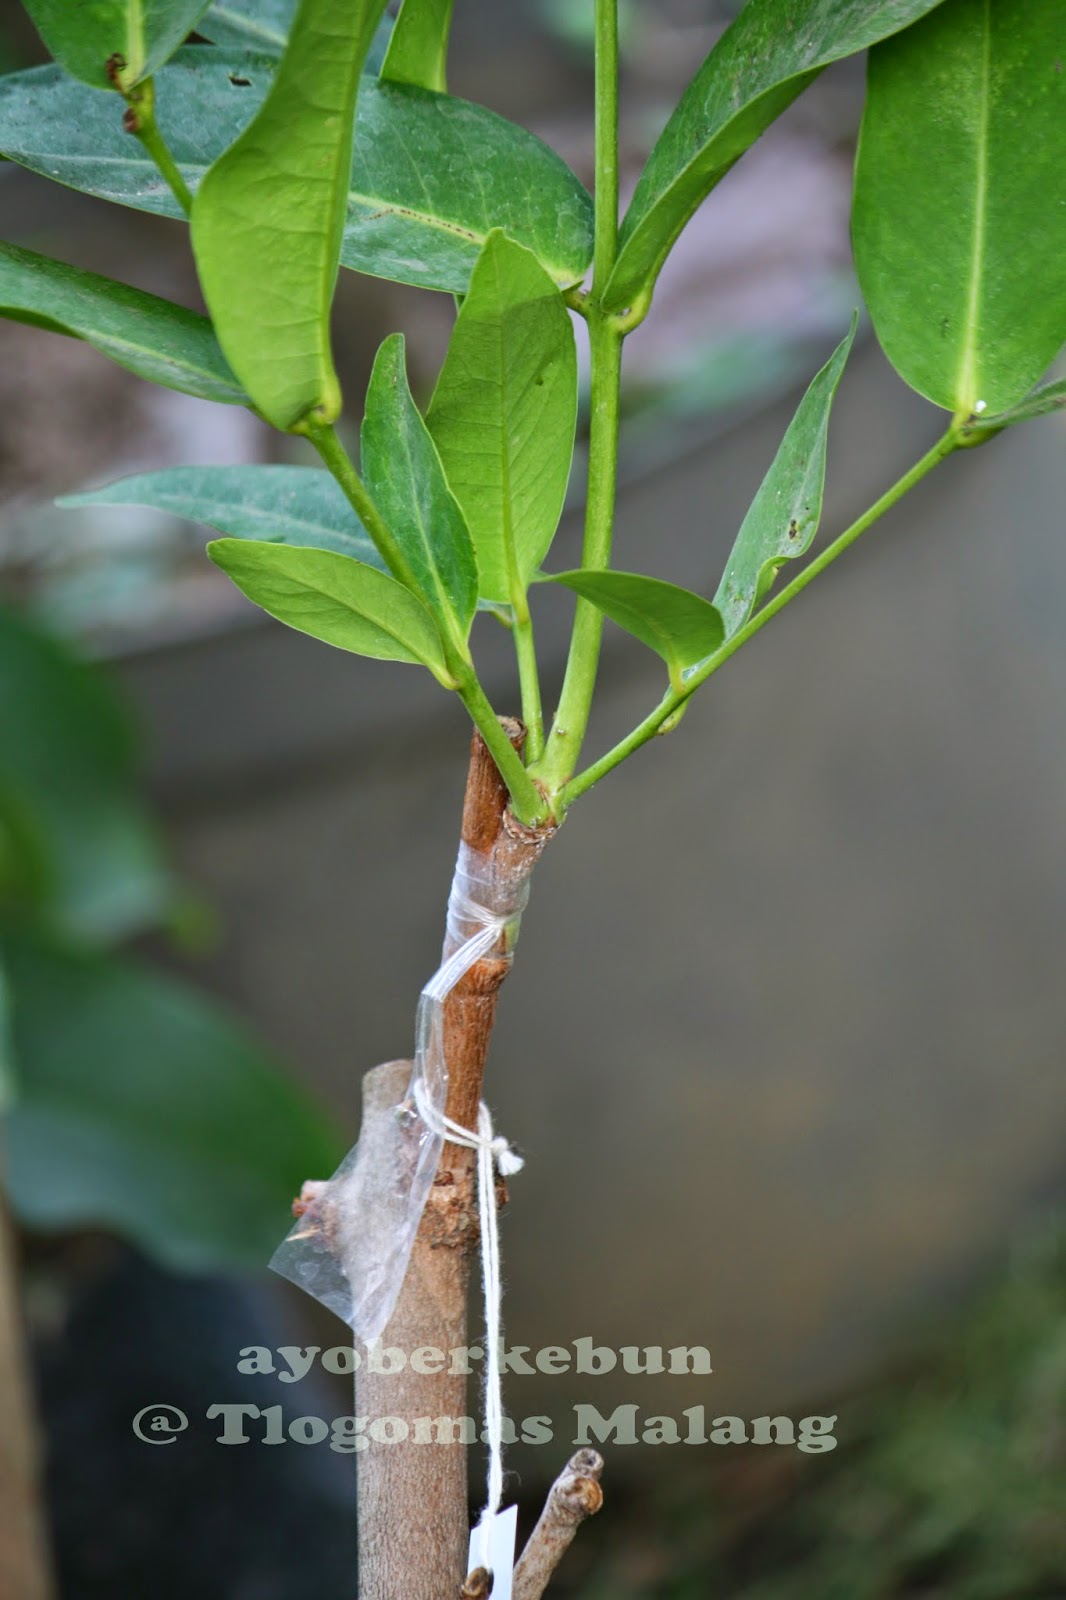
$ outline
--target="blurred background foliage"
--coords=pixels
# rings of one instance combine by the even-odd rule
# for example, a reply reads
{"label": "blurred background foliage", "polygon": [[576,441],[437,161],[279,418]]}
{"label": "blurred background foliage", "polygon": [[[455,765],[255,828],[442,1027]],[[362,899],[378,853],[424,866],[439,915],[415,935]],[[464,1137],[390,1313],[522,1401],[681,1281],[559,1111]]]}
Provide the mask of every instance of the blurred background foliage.
{"label": "blurred background foliage", "polygon": [[690,1468],[684,1490],[627,1505],[625,1534],[593,1525],[574,1549],[587,1574],[571,1571],[560,1591],[581,1600],[788,1600],[1053,1600],[1066,1586],[1066,1225],[1050,1218],[1026,1233],[999,1280],[986,1288],[970,1311],[952,1320],[909,1367],[862,1396],[849,1396],[845,1435],[836,1451],[812,1461],[749,1451],[745,1465],[716,1467],[693,1489],[699,1468]]}
{"label": "blurred background foliage", "polygon": [[192,932],[201,917],[166,866],[160,839],[135,789],[135,738],[122,706],[98,669],[7,610],[0,610],[0,945],[7,1186],[17,1215],[36,1228],[110,1227],[149,1250],[162,1262],[187,1268],[259,1265],[285,1230],[289,1201],[307,1175],[331,1172],[340,1150],[324,1116],[232,1018],[189,986],[126,953],[129,939],[155,929]]}

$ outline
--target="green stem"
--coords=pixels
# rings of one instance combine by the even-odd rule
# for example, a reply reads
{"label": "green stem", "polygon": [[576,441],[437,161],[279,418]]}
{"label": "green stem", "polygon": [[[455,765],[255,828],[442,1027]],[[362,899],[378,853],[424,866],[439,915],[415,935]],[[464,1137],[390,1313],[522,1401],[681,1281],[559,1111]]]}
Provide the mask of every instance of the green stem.
{"label": "green stem", "polygon": [[392,575],[407,588],[417,593],[418,587],[413,571],[401,549],[378,510],[332,425],[324,426],[313,425],[308,428],[308,437],[353,508]]}
{"label": "green stem", "polygon": [[186,217],[191,213],[192,195],[156,123],[154,108],[154,86],[150,77],[125,94],[128,108],[124,120],[127,131],[133,134],[144,147],[166,181]]}
{"label": "green stem", "polygon": [[712,675],[860,537],[874,523],[961,443],[955,426],[860,517],[832,542],[712,655],[687,677],[682,689],[669,691],[656,709],[621,742],[565,785],[558,797],[558,810],[562,816],[571,803],[662,730],[664,722],[680,709],[695,690]]}
{"label": "green stem", "polygon": [[510,793],[513,811],[519,822],[531,826],[550,821],[552,809],[544,794],[534,782],[503,728],[498,717],[483,691],[472,667],[467,666],[460,674],[457,691],[489,750]]}
{"label": "green stem", "polygon": [[526,728],[525,759],[526,765],[531,765],[542,757],[544,746],[543,712],[532,621],[524,595],[520,606],[514,607],[513,635],[519,674],[523,721]]}
{"label": "green stem", "polygon": [[[591,406],[587,497],[582,566],[592,571],[610,566],[617,470],[622,331],[602,309],[600,299],[616,260],[618,223],[618,53],[616,0],[596,0],[596,113],[595,246],[592,290],[582,306],[589,328],[591,371]],[[560,700],[543,756],[533,769],[551,792],[558,790],[575,769],[586,732],[596,678],[604,616],[591,602],[578,598],[568,660]]]}
{"label": "green stem", "polygon": [[[522,823],[533,824],[549,819],[550,807],[513,748],[479,682],[468,657],[462,656],[447,638],[442,637],[446,663],[455,680],[456,689],[491,753],[509,790],[516,816]],[[404,555],[365,487],[333,426],[311,426],[307,435],[351,504],[393,576],[415,595],[419,592],[417,581]]]}

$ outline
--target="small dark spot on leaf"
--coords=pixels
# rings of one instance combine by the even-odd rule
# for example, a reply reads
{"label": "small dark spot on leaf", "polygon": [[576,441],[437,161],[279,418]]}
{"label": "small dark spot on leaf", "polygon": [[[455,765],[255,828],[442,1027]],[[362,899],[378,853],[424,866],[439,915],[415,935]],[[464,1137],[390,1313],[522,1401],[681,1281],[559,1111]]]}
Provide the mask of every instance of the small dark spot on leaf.
{"label": "small dark spot on leaf", "polygon": [[544,385],[545,380],[543,376],[537,376],[535,380],[535,385],[539,387]]}
{"label": "small dark spot on leaf", "polygon": [[120,75],[127,65],[125,57],[120,52],[115,52],[109,58],[106,64],[106,71],[109,81],[113,87],[118,88]]}
{"label": "small dark spot on leaf", "polygon": [[234,86],[243,87],[251,86],[251,81],[249,78],[242,76],[237,73],[228,74],[229,80]]}
{"label": "small dark spot on leaf", "polygon": [[790,520],[788,531],[788,536],[790,539],[794,539],[798,537],[798,525],[797,520],[794,518]]}

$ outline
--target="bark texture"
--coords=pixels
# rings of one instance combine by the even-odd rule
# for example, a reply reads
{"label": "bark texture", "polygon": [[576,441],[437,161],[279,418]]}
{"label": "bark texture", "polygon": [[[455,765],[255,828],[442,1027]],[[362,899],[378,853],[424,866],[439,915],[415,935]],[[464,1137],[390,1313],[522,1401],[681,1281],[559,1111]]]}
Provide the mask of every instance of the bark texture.
{"label": "bark texture", "polygon": [[[428,1346],[447,1353],[467,1345],[467,1299],[471,1255],[479,1242],[474,1152],[446,1142],[396,1309],[381,1339],[382,1347],[397,1347],[409,1358],[401,1372],[391,1376],[369,1373],[364,1362],[357,1373],[356,1402],[358,1416],[403,1418],[410,1425],[418,1418],[463,1418],[480,1410],[466,1400],[468,1379],[462,1370],[423,1374],[411,1371],[411,1353]],[[469,1444],[415,1441],[413,1426],[406,1441],[390,1444],[372,1441],[358,1459],[360,1600],[456,1600],[465,1579],[468,1536],[467,1461]],[[479,734],[473,736],[461,831],[463,842],[486,859],[491,895],[505,902],[516,877],[525,877],[547,842],[551,829],[530,830],[517,823],[507,809],[508,793]],[[498,991],[509,970],[509,961],[490,955],[477,962],[444,1004],[444,1040],[449,1079],[446,1114],[467,1128],[476,1128],[485,1062],[495,1017]],[[410,1062],[395,1062],[373,1069],[365,1078],[365,1105],[398,1103],[406,1092]],[[522,747],[522,725],[504,721],[515,748]],[[444,949],[448,956],[457,941],[448,938]]]}

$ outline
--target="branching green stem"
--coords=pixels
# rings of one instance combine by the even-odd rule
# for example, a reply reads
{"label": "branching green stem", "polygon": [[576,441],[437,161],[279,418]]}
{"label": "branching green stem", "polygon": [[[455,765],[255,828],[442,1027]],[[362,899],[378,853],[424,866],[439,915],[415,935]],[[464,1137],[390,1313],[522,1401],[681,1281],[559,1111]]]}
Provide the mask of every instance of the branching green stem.
{"label": "branching green stem", "polygon": [[663,730],[669,718],[676,714],[698,687],[712,675],[861,536],[875,522],[961,443],[955,426],[862,515],[832,542],[713,654],[687,674],[682,689],[669,691],[655,710],[622,741],[565,785],[557,798],[560,818],[571,804],[620,763]]}
{"label": "branching green stem", "polygon": [[[591,407],[587,498],[582,564],[586,570],[607,568],[610,564],[617,470],[622,329],[602,309],[600,299],[616,260],[618,224],[618,63],[617,0],[596,0],[596,157],[593,285],[580,308],[588,323],[591,367]],[[604,616],[591,602],[578,598],[569,655],[560,700],[543,756],[532,768],[550,792],[555,793],[574,772],[586,732],[596,678]]]}
{"label": "branching green stem", "polygon": [[170,188],[186,217],[191,213],[192,195],[156,123],[154,108],[154,86],[150,77],[124,94],[128,108],[123,121],[127,131],[133,134],[144,147]]}
{"label": "branching green stem", "polygon": [[[540,788],[533,781],[510,742],[480,684],[468,654],[460,652],[453,641],[441,634],[447,666],[459,695],[488,747],[510,792],[515,814],[522,823],[533,824],[550,819],[550,808]],[[409,590],[418,594],[418,584],[408,562],[389,529],[332,426],[310,426],[307,435],[352,506],[392,575]]]}

